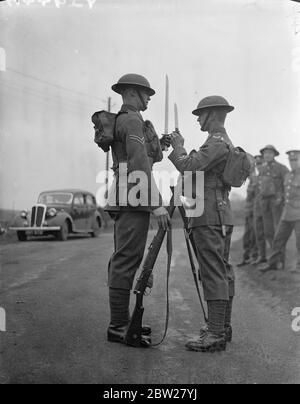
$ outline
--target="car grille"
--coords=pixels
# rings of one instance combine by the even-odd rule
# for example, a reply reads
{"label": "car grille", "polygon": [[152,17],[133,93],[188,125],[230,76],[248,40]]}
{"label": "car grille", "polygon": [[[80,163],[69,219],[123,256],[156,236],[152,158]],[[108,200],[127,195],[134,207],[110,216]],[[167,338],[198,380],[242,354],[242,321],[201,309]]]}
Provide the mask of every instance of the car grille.
{"label": "car grille", "polygon": [[46,211],[46,205],[42,205],[40,204],[32,207],[31,216],[31,226],[37,227],[41,227],[45,219]]}

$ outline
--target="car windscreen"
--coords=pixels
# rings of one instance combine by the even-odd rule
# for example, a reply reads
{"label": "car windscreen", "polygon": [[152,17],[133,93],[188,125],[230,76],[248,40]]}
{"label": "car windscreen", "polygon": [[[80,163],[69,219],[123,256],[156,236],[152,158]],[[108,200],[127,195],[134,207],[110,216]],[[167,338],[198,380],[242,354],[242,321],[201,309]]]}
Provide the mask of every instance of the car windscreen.
{"label": "car windscreen", "polygon": [[58,204],[71,204],[73,196],[71,193],[53,192],[49,193],[41,193],[38,199],[38,203],[47,204],[45,205]]}

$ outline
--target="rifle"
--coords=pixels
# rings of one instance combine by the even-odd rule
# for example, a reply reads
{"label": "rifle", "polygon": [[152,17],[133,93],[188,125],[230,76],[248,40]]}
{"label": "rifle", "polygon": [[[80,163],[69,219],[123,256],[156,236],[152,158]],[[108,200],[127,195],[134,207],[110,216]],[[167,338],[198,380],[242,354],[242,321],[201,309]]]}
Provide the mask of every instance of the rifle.
{"label": "rifle", "polygon": [[[158,230],[154,238],[149,247],[147,255],[144,261],[141,274],[137,280],[134,291],[134,293],[136,296],[136,302],[135,306],[127,332],[125,338],[125,343],[132,346],[137,347],[141,347],[142,333],[142,319],[144,311],[143,303],[143,299],[147,286],[149,278],[152,273],[154,266],[162,244],[167,230],[162,229],[158,229]],[[167,209],[167,210],[171,219],[175,211],[174,198],[174,194],[170,200],[170,204]]]}
{"label": "rifle", "polygon": [[[184,232],[186,244],[192,272],[197,292],[202,310],[205,322],[207,323],[208,321],[201,296],[199,286],[197,274],[197,270],[196,270],[193,258],[191,247],[191,244],[194,252],[197,258],[197,251],[195,243],[192,235],[188,228],[188,224],[184,209],[181,205],[178,208],[183,221],[184,227]],[[200,277],[200,268],[199,269],[199,274],[198,274]]]}

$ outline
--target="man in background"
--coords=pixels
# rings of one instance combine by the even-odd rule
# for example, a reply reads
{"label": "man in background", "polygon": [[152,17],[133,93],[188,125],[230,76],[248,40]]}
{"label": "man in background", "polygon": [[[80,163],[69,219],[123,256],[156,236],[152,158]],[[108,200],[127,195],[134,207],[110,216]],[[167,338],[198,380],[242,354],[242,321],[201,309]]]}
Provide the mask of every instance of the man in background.
{"label": "man in background", "polygon": [[263,156],[264,162],[259,176],[260,184],[260,194],[265,236],[270,247],[272,248],[276,229],[280,219],[282,211],[284,199],[284,182],[286,174],[289,172],[288,168],[275,160],[275,157],[279,156],[279,153],[273,145],[268,145],[260,151]]}
{"label": "man in background", "polygon": [[268,265],[261,268],[262,272],[281,269],[282,256],[284,253],[285,247],[293,231],[295,231],[296,236],[297,258],[297,262],[293,270],[300,273],[300,150],[292,150],[287,152],[291,169],[291,172],[286,175],[284,184],[285,186],[285,202],[282,217],[275,236],[271,255],[268,261]]}

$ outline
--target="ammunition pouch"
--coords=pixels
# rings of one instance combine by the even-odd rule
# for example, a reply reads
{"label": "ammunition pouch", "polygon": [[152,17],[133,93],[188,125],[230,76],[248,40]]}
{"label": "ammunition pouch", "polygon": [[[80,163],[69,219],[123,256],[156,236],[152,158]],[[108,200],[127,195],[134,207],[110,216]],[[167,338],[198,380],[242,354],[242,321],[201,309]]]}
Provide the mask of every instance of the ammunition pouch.
{"label": "ammunition pouch", "polygon": [[152,123],[148,120],[147,119],[144,123],[144,136],[146,144],[147,154],[151,162],[151,165],[162,160],[163,159],[163,155],[159,139],[157,134]]}

